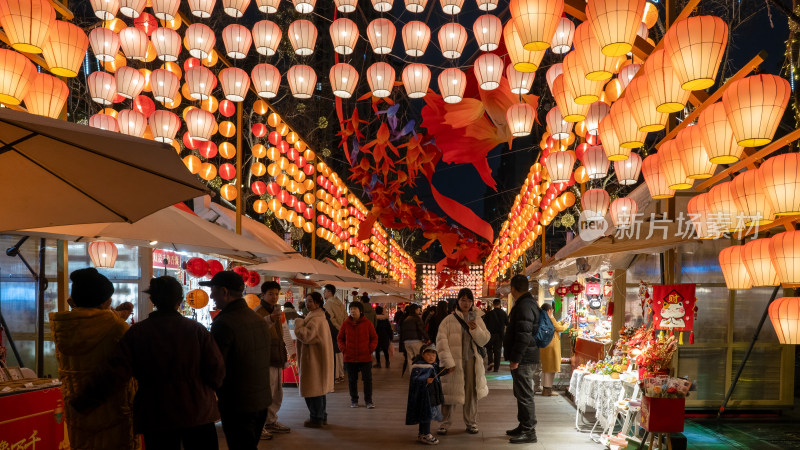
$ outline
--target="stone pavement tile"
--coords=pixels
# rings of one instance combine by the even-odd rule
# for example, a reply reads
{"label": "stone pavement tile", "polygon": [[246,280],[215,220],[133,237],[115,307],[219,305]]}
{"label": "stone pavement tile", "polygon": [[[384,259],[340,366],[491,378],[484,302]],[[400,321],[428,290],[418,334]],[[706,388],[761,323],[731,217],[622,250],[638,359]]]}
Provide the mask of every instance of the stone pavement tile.
{"label": "stone pavement tile", "polygon": [[[360,400],[361,408],[351,409],[346,382],[335,384],[336,391],[327,397],[329,425],[323,429],[308,429],[301,426],[308,417],[308,410],[296,387],[284,387],[284,398],[278,421],[292,428],[292,433],[275,435],[271,441],[261,441],[258,449],[291,450],[332,448],[393,450],[415,446],[422,448],[423,444],[416,442],[417,426],[405,426],[405,415],[408,387],[408,372],[401,379],[402,358],[395,355],[391,369],[373,369],[374,399],[375,409],[369,410],[364,407],[363,395]],[[465,431],[460,407],[454,413],[454,423],[447,436],[440,436],[440,449],[541,449],[598,450],[604,447],[591,441],[587,433],[575,431],[575,408],[562,396],[548,398],[536,396],[538,444],[510,445],[505,430],[516,426],[516,403],[512,393],[508,366],[504,364],[499,373],[489,375],[490,395],[479,401],[479,433],[473,436]],[[221,427],[217,424],[220,449],[227,449]],[[431,426],[434,435],[439,426],[435,421]]]}

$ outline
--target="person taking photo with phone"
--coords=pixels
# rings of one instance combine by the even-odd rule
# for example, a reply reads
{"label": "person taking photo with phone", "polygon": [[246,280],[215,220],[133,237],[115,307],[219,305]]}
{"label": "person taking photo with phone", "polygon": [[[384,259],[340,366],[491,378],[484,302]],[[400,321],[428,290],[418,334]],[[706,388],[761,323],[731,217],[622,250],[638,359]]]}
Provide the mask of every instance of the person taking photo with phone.
{"label": "person taking photo with phone", "polygon": [[440,323],[436,343],[438,350],[441,367],[448,369],[449,375],[441,380],[445,400],[442,409],[443,418],[438,431],[438,435],[446,435],[451,424],[451,416],[455,405],[463,405],[463,416],[467,432],[476,435],[479,431],[477,423],[478,417],[477,401],[488,395],[488,390],[483,359],[485,355],[485,346],[489,341],[491,336],[483,321],[478,319],[484,314],[474,306],[474,296],[470,289],[464,288],[459,291],[456,309]]}

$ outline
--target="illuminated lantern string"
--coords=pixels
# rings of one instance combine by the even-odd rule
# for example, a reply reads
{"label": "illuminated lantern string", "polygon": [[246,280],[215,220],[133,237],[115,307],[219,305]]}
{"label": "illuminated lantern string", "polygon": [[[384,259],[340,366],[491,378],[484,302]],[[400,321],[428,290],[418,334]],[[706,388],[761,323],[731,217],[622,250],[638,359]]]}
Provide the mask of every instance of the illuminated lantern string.
{"label": "illuminated lantern string", "polygon": [[381,18],[372,20],[367,28],[367,35],[371,46],[375,54],[386,54],[392,51],[396,34],[396,30],[391,21]]}
{"label": "illuminated lantern string", "polygon": [[252,37],[248,28],[244,26],[235,24],[230,24],[223,29],[222,36],[227,56],[234,59],[245,59],[252,43]]}
{"label": "illuminated lantern string", "polygon": [[253,69],[251,73],[251,79],[258,96],[264,98],[272,98],[276,97],[280,83],[281,77],[279,70],[275,66],[268,64],[258,64]]}
{"label": "illuminated lantern string", "polygon": [[349,55],[354,51],[359,35],[357,25],[352,20],[344,18],[339,18],[332,23],[329,30],[335,52],[344,55]]}
{"label": "illuminated lantern string", "polygon": [[306,65],[297,65],[290,67],[287,73],[287,78],[293,97],[300,99],[306,99],[311,97],[316,84],[317,77],[316,74],[312,68]]}
{"label": "illuminated lantern string", "polygon": [[329,78],[331,82],[333,92],[337,97],[346,98],[350,98],[355,90],[359,77],[358,71],[350,65],[345,63],[338,63],[333,66],[330,71]]}
{"label": "illuminated lantern string", "polygon": [[502,77],[503,62],[500,57],[492,53],[484,53],[477,58],[473,67],[476,78],[481,89],[486,90],[492,90],[498,88],[500,85],[500,80]]}
{"label": "illuminated lantern string", "polygon": [[479,17],[473,24],[473,30],[475,38],[480,50],[485,51],[492,51],[498,49],[503,27],[500,19],[496,16],[490,14],[486,14]]}
{"label": "illuminated lantern string", "polygon": [[460,70],[456,68],[449,68],[442,71],[439,76],[438,81],[441,96],[446,103],[458,103],[462,100],[466,84],[466,75]]}
{"label": "illuminated lantern string", "polygon": [[788,81],[776,75],[754,75],[733,82],[723,95],[722,103],[738,145],[745,147],[753,147],[765,145],[771,142],[778,127],[791,95],[791,89]]}
{"label": "illuminated lantern string", "polygon": [[506,68],[506,78],[508,79],[510,90],[513,94],[528,94],[532,86],[535,77],[535,73],[529,73],[521,72],[515,69],[511,63]]}
{"label": "illuminated lantern string", "polygon": [[742,254],[743,245],[727,247],[721,251],[719,255],[719,262],[722,270],[726,285],[729,290],[749,289],[753,287],[753,283],[743,261]]}
{"label": "illuminated lantern string", "polygon": [[[76,77],[79,70],[82,64],[89,45],[89,39],[81,28],[69,22],[61,21],[56,20],[51,28],[48,38],[43,47],[43,57],[50,68],[50,72],[54,75],[64,77]],[[145,43],[145,53],[146,51],[147,35],[144,35]]]}
{"label": "illuminated lantern string", "polygon": [[568,17],[561,17],[559,20],[558,25],[552,39],[551,46],[553,53],[558,54],[565,54],[571,50],[575,31],[575,25]]}
{"label": "illuminated lantern string", "polygon": [[512,19],[521,36],[521,40],[526,50],[533,51],[543,51],[549,47],[557,28],[564,9],[564,0],[511,0],[509,4]]}
{"label": "illuminated lantern string", "polygon": [[642,166],[642,162],[641,158],[638,154],[631,152],[629,155],[628,159],[620,161],[614,161],[614,168],[618,183],[622,185],[632,185],[637,183],[638,181]]}
{"label": "illuminated lantern string", "polygon": [[47,0],[5,0],[0,3],[0,23],[11,47],[18,51],[29,53],[41,53],[52,27],[56,20],[55,11]]}
{"label": "illuminated lantern string", "polygon": [[24,99],[25,105],[29,113],[53,118],[58,118],[61,114],[65,103],[69,94],[69,90],[66,83],[55,77],[44,73],[35,73],[32,78],[26,95]]}
{"label": "illuminated lantern string", "polygon": [[418,21],[410,21],[402,28],[402,37],[406,54],[413,56],[422,56],[425,52],[430,40],[430,29],[425,23]]}
{"label": "illuminated lantern string", "polygon": [[713,86],[728,40],[728,26],[721,18],[713,16],[692,16],[674,23],[667,31],[664,37],[664,49],[671,61],[673,69],[681,83],[681,87],[688,91],[703,90]]}
{"label": "illuminated lantern string", "polygon": [[769,307],[769,311],[770,319],[778,339],[781,344],[797,345],[800,344],[800,298],[796,297],[782,297],[775,300]]}
{"label": "illuminated lantern string", "polygon": [[257,52],[262,55],[271,56],[275,54],[282,38],[282,32],[277,24],[268,20],[257,21],[252,30],[253,42]]}
{"label": "illuminated lantern string", "polygon": [[425,65],[417,63],[413,63],[405,67],[402,74],[402,79],[404,87],[409,98],[421,98],[425,96],[427,92],[430,83],[431,75],[430,69]]}
{"label": "illuminated lantern string", "polygon": [[587,19],[598,42],[603,54],[613,57],[622,56],[632,51],[634,41],[645,10],[645,0],[618,0],[614,1],[596,0],[587,1],[586,11]]}
{"label": "illuminated lantern string", "polygon": [[769,158],[758,169],[759,175],[758,182],[764,189],[767,198],[774,210],[775,214],[779,216],[800,214],[800,154],[794,153],[786,153]]}
{"label": "illuminated lantern string", "polygon": [[660,158],[660,153],[648,155],[642,162],[642,174],[652,199],[660,199],[669,198],[674,196],[675,190],[670,188],[664,173],[661,168]]}

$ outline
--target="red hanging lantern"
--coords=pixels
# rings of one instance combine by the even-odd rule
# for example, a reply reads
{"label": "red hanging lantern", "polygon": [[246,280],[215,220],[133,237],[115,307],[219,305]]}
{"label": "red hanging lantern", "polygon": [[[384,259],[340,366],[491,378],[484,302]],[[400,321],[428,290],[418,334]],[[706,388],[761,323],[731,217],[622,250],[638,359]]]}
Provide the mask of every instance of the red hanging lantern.
{"label": "red hanging lantern", "polygon": [[207,261],[208,267],[208,271],[207,276],[212,277],[218,273],[219,272],[224,270],[224,268],[222,264],[217,260],[212,259]]}
{"label": "red hanging lantern", "polygon": [[231,270],[241,276],[243,280],[248,276],[249,272],[249,270],[242,266],[236,266]]}
{"label": "red hanging lantern", "polygon": [[201,258],[197,257],[193,257],[187,261],[185,265],[185,269],[190,276],[197,278],[204,277],[209,271],[209,266],[208,262]]}
{"label": "red hanging lantern", "polygon": [[254,287],[259,285],[261,281],[261,277],[260,276],[257,272],[253,271],[249,271],[246,278],[243,277],[246,285],[249,287]]}

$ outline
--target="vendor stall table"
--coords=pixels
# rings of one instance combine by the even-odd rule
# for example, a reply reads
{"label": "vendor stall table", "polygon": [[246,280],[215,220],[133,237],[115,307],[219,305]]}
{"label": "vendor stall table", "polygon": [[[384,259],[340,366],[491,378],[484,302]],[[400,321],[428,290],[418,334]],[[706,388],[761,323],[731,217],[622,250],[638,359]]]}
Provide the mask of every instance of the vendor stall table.
{"label": "vendor stall table", "polygon": [[574,396],[576,407],[576,428],[580,431],[588,431],[581,424],[582,419],[584,420],[594,412],[596,421],[589,432],[593,432],[598,426],[606,434],[611,434],[617,419],[618,413],[617,406],[622,397],[636,394],[635,384],[627,383],[620,379],[601,374],[589,374],[581,370],[575,370],[571,376],[569,391]]}
{"label": "vendor stall table", "polygon": [[[51,449],[70,448],[67,440],[65,427],[63,399],[59,382],[52,380],[26,379],[27,387],[13,389],[0,382],[0,448],[34,448]],[[48,384],[35,385],[34,383],[44,383]]]}

